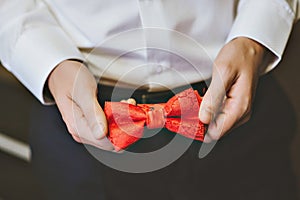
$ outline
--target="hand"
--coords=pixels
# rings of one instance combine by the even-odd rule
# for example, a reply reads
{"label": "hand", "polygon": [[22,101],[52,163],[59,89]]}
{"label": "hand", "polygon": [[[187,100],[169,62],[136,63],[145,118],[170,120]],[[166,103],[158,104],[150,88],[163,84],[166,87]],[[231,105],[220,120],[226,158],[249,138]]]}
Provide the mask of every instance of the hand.
{"label": "hand", "polygon": [[233,40],[226,44],[221,50],[215,60],[214,64],[211,84],[203,98],[200,109],[199,117],[202,122],[209,125],[207,135],[204,142],[209,142],[220,139],[223,135],[233,128],[244,123],[250,119],[251,107],[259,75],[262,71],[262,62],[265,51],[264,47],[258,43],[250,39],[244,37],[240,37]]}
{"label": "hand", "polygon": [[81,62],[66,60],[59,64],[50,75],[48,81],[48,85],[70,134],[71,134],[74,140],[80,143],[86,143],[105,150],[113,150],[113,146],[107,138],[106,136],[107,132],[107,124],[105,115],[97,100],[96,92],[97,90],[97,83],[93,76],[89,71]]}

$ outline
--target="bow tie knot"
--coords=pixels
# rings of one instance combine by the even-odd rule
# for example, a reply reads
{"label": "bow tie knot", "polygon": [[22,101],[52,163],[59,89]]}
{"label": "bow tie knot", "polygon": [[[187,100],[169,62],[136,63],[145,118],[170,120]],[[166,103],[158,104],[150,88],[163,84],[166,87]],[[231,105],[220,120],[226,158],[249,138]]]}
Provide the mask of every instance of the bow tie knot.
{"label": "bow tie knot", "polygon": [[150,106],[148,111],[147,113],[147,117],[146,122],[147,128],[152,129],[159,128],[163,128],[165,124],[165,111],[163,106],[158,104],[152,106]]}

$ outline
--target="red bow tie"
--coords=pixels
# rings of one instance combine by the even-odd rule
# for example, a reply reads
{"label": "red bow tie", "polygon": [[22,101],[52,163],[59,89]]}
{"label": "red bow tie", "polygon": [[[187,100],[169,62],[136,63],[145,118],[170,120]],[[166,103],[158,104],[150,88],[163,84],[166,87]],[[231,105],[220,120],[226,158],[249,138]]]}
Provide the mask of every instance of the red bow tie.
{"label": "red bow tie", "polygon": [[120,102],[105,102],[104,112],[105,112],[108,122],[109,134],[109,138],[116,150],[124,149],[141,138],[143,134],[145,124],[149,129],[160,128],[164,127],[173,132],[178,133],[186,137],[201,141],[204,139],[205,127],[203,123],[199,120],[198,115],[200,104],[202,99],[196,90],[188,89],[172,97],[167,103],[153,104],[139,104],[136,106],[131,104]]}

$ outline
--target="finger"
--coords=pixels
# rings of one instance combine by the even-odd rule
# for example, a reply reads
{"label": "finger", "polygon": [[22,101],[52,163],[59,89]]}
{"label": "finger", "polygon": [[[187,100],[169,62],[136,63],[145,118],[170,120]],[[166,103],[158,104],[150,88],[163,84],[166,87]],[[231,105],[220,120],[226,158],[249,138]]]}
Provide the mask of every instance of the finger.
{"label": "finger", "polygon": [[213,73],[212,80],[212,81],[207,91],[202,100],[199,113],[199,118],[203,123],[208,124],[216,117],[216,115],[221,108],[223,104],[224,99],[226,95],[226,90],[229,88],[233,81],[232,74],[226,71],[225,68],[226,67],[220,68],[216,66]]}
{"label": "finger", "polygon": [[245,114],[240,120],[235,123],[233,127],[228,131],[231,131],[233,129],[237,128],[242,125],[249,121],[251,117],[251,111],[247,113],[245,113]]}
{"label": "finger", "polygon": [[111,143],[106,137],[100,140],[93,140],[93,141],[85,139],[86,138],[81,138],[81,143],[87,144],[98,148],[101,149],[109,151],[111,151],[115,152],[113,147],[111,147]]}
{"label": "finger", "polygon": [[102,109],[97,100],[96,97],[91,97],[91,99],[82,102],[80,106],[80,107],[86,118],[88,126],[89,126],[93,135],[95,139],[101,139],[105,138],[108,132],[106,117],[103,110]]}
{"label": "finger", "polygon": [[73,102],[70,98],[66,97],[65,97],[61,99],[56,99],[56,103],[58,108],[60,111],[62,118],[66,125],[69,133],[78,140],[75,140],[79,142],[78,137],[79,139],[79,136],[78,131],[76,127],[76,123],[72,110],[72,106]]}
{"label": "finger", "polygon": [[211,143],[213,141],[209,135],[210,134],[206,134],[203,141],[205,143]]}
{"label": "finger", "polygon": [[101,107],[98,102],[96,93],[97,89],[97,85],[95,80],[93,76],[87,71],[86,67],[82,66],[78,71],[72,95],[71,95],[74,100],[79,106],[87,121],[87,123],[91,130],[93,134],[95,139],[100,139],[104,138],[107,134],[108,130],[107,129],[107,124],[105,115]]}
{"label": "finger", "polygon": [[113,147],[109,140],[106,137],[100,140],[95,140],[95,139],[88,125],[84,115],[78,105],[70,99],[66,98],[64,99],[56,102],[61,112],[64,122],[65,122],[69,132],[70,132],[73,138],[76,142],[90,144],[99,148],[106,150],[113,150]]}
{"label": "finger", "polygon": [[88,121],[86,117],[83,113],[81,108],[76,104],[74,102],[73,107],[73,111],[76,124],[76,128],[78,133],[79,133],[79,137],[82,143],[89,144],[105,150],[112,150],[114,149],[112,144],[108,139],[107,137],[104,137],[100,139],[95,139],[94,135],[95,135],[92,131],[88,123]]}
{"label": "finger", "polygon": [[131,98],[130,98],[126,100],[124,100],[124,99],[119,102],[121,102],[130,104],[135,105],[137,104],[135,99]]}
{"label": "finger", "polygon": [[[97,142],[93,141],[90,141],[84,138],[81,138],[75,135],[72,135],[73,138],[76,142],[81,143],[88,144],[96,147],[102,149],[110,151],[114,151],[115,153],[115,150],[113,149],[107,148],[109,149],[104,149],[103,146],[109,146],[110,141],[107,139],[102,139],[105,140],[100,142],[96,141]],[[109,143],[107,145],[102,143],[107,143],[105,142]]]}
{"label": "finger", "polygon": [[81,139],[77,136],[76,135],[72,135],[73,138],[76,142],[81,143],[82,143]]}
{"label": "finger", "polygon": [[208,132],[209,136],[214,140],[217,140],[234,127],[238,122],[242,122],[243,119],[247,119],[246,116],[249,115],[251,106],[251,99],[252,89],[248,85],[252,85],[250,80],[245,77],[241,77],[232,87],[224,103],[224,107],[218,114],[215,120],[209,125]]}

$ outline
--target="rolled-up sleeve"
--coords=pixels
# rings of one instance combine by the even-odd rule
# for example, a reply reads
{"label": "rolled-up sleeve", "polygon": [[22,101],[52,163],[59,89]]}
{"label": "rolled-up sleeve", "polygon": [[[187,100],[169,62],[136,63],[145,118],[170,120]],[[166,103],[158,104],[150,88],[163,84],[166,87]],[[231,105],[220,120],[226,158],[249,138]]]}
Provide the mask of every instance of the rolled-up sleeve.
{"label": "rolled-up sleeve", "polygon": [[50,103],[44,97],[43,93],[46,81],[52,70],[61,62],[67,59],[73,59],[84,60],[84,58],[71,39],[61,28],[47,7],[48,6],[41,1],[29,0],[18,1],[20,0],[6,0],[1,1],[0,12],[0,39],[1,43],[0,48],[0,59],[3,65],[10,71],[44,104]]}
{"label": "rolled-up sleeve", "polygon": [[268,67],[267,67],[265,72],[267,72],[274,68],[280,61],[288,40],[294,22],[296,18],[298,4],[298,0],[253,0],[241,0],[238,5],[236,17],[231,30],[228,36],[227,41],[228,42],[233,39],[239,37],[247,37],[252,39],[256,41],[265,46],[268,50],[272,52],[274,56],[271,63],[268,63]]}

